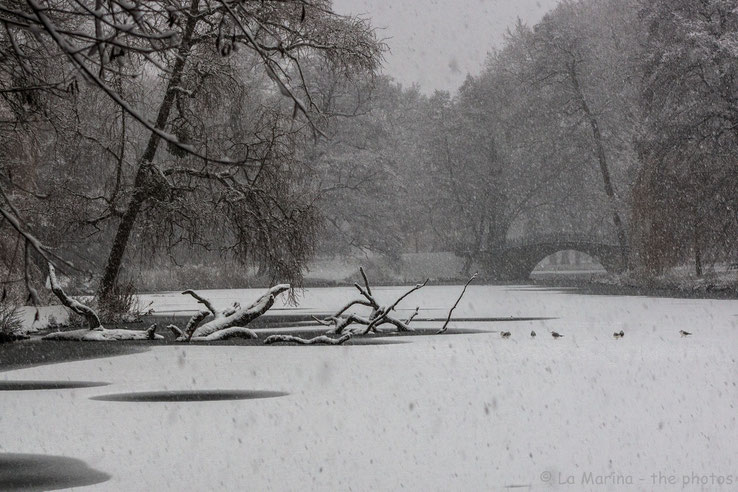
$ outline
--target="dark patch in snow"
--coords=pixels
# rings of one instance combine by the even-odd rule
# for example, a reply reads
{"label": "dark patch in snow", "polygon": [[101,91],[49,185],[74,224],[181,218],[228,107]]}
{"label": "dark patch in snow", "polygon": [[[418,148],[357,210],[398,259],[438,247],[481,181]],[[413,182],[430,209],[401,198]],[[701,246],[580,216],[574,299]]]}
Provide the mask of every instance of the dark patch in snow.
{"label": "dark patch in snow", "polygon": [[60,456],[0,453],[0,490],[12,491],[17,490],[29,491],[40,490],[52,490],[75,487],[82,487],[97,484],[109,480],[111,476],[91,468],[83,461],[76,459]]}
{"label": "dark patch in snow", "polygon": [[125,402],[184,402],[237,400],[271,398],[285,396],[289,394],[284,392],[252,390],[185,390],[183,391],[163,391],[141,392],[110,394],[91,397],[91,400]]}
{"label": "dark patch in snow", "polygon": [[44,381],[40,380],[5,380],[0,382],[0,391],[17,391],[40,390],[49,390],[70,389],[95,387],[108,385],[110,383],[104,382],[82,381],[52,381],[48,380]]}
{"label": "dark patch in snow", "polygon": [[87,342],[45,341],[36,339],[32,340],[0,345],[0,372],[22,368],[75,360],[83,360],[133,354],[147,351],[154,344],[150,341],[133,341]]}

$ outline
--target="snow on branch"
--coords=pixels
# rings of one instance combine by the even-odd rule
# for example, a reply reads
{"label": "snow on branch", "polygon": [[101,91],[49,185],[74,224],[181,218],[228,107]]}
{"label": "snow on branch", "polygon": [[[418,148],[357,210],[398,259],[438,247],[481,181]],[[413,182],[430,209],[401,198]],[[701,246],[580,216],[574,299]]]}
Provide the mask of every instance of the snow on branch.
{"label": "snow on branch", "polygon": [[[166,65],[163,60],[174,58],[184,65],[192,49],[198,44],[212,42],[223,57],[235,54],[240,46],[255,54],[262,68],[280,93],[294,104],[293,118],[302,113],[316,133],[323,135],[310,113],[323,114],[314,102],[301,66],[302,60],[308,59],[307,53],[316,54],[347,74],[354,72],[375,72],[378,68],[387,45],[377,39],[375,31],[366,19],[336,14],[329,3],[322,0],[302,0],[298,2],[270,2],[269,8],[256,9],[247,3],[230,0],[175,2],[132,2],[124,0],[91,3],[84,0],[25,0],[23,9],[0,4],[0,12],[3,22],[28,33],[45,45],[42,35],[48,36],[84,79],[95,85],[109,98],[153,134],[183,152],[213,163],[247,166],[249,161],[226,158],[213,158],[165,131],[167,121],[153,121],[122,97],[106,80],[106,72],[122,76],[137,76],[124,73],[122,62],[134,54],[161,72],[173,76],[180,70]],[[175,83],[170,90],[186,93],[186,89]],[[299,82],[292,81],[294,68],[299,74]],[[21,63],[26,62],[21,53]]]}
{"label": "snow on branch", "polygon": [[[257,338],[257,333],[243,327],[268,311],[273,305],[277,296],[290,289],[290,284],[280,284],[270,288],[260,297],[247,307],[243,308],[237,303],[227,309],[219,311],[214,307],[211,301],[191,290],[184,291],[183,295],[190,295],[206,306],[208,311],[202,310],[193,315],[183,330],[174,325],[168,325],[169,329],[175,334],[177,341],[184,342],[195,342],[223,340],[233,338]],[[204,324],[199,324],[212,314],[213,318]]]}
{"label": "snow on branch", "polygon": [[156,333],[157,325],[153,324],[146,330],[107,329],[102,326],[98,314],[91,308],[66,294],[57,279],[54,266],[49,262],[48,267],[49,282],[52,291],[65,307],[86,319],[89,328],[76,330],[55,332],[42,337],[43,340],[68,341],[105,341],[128,340],[160,340],[164,338]]}
{"label": "snow on branch", "polygon": [[[362,266],[360,272],[364,282],[363,286],[357,283],[353,285],[364,298],[351,301],[333,315],[321,320],[322,319],[313,318],[321,325],[334,327],[328,333],[342,334],[351,324],[363,325],[367,327],[352,331],[352,333],[365,334],[376,331],[377,327],[384,324],[393,324],[399,332],[413,331],[409,325],[418,313],[418,307],[414,314],[405,322],[391,315],[399,303],[412,293],[422,288],[428,283],[428,279],[421,284],[417,284],[399,297],[388,307],[382,307],[373,295],[370,284]],[[368,317],[363,317],[352,313],[344,316],[344,313],[355,305],[361,305],[373,308]]]}
{"label": "snow on branch", "polygon": [[[352,300],[334,314],[323,319],[312,317],[318,324],[332,328],[326,333],[341,334],[345,332],[356,335],[364,335],[375,332],[378,327],[384,324],[390,324],[395,326],[398,332],[414,331],[409,325],[419,315],[419,306],[404,322],[391,315],[399,303],[410,295],[426,286],[429,280],[416,285],[398,297],[393,303],[386,307],[381,307],[373,294],[364,269],[360,267],[360,272],[364,285],[357,283],[353,284],[363,298]],[[449,311],[445,322],[438,334],[445,333],[454,311],[464,295],[469,284],[479,275],[475,273],[466,283],[460,295]],[[372,308],[369,316],[361,316],[354,313],[345,314],[350,308],[357,305],[366,306]],[[355,324],[365,326],[360,328],[350,328]]]}
{"label": "snow on branch", "polygon": [[89,329],[94,329],[102,326],[99,317],[95,311],[89,307],[72,298],[67,295],[59,284],[57,280],[54,266],[50,262],[48,265],[48,276],[51,288],[52,291],[61,302],[65,306],[75,313],[85,318],[89,326]]}
{"label": "snow on branch", "polygon": [[333,338],[323,335],[308,339],[290,335],[273,335],[268,337],[264,340],[264,344],[268,345],[278,343],[296,343],[302,345],[312,345],[316,344],[333,345],[341,345],[347,341],[352,337],[352,333],[347,333],[338,338]]}
{"label": "snow on branch", "polygon": [[43,340],[66,341],[107,341],[130,340],[163,340],[162,336],[155,333],[157,328],[157,324],[153,324],[146,330],[108,329],[101,327],[94,329],[84,329],[58,332],[52,333],[42,337]]}

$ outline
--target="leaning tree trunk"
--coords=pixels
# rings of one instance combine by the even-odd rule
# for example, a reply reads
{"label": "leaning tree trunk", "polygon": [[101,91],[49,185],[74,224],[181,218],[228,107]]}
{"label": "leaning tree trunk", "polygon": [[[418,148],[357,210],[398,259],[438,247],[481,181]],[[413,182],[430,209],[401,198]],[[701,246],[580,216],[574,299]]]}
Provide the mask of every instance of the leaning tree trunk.
{"label": "leaning tree trunk", "polygon": [[[151,132],[146,149],[140,160],[134,183],[134,189],[132,198],[118,226],[98,291],[98,299],[105,299],[110,296],[115,285],[130,236],[142,206],[152,195],[156,191],[155,178],[155,171],[151,169],[161,138],[156,132]],[[193,0],[181,43],[178,49],[175,63],[172,69],[163,100],[160,105],[155,125],[156,130],[165,130],[177,91],[180,86],[186,63],[193,45],[193,35],[198,20],[199,0]]]}
{"label": "leaning tree trunk", "polygon": [[581,87],[574,63],[570,63],[568,67],[569,75],[576,96],[591,128],[597,157],[603,181],[604,189],[610,203],[611,210],[623,261],[627,261],[627,239],[622,221],[618,211],[614,189],[601,133],[597,119],[591,110]]}

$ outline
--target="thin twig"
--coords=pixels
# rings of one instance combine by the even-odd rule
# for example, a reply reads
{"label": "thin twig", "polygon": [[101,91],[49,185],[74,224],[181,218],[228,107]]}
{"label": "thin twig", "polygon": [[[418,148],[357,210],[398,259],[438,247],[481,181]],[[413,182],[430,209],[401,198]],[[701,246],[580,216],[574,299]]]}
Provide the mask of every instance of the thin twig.
{"label": "thin twig", "polygon": [[447,318],[442,328],[436,334],[441,334],[446,332],[449,321],[450,322],[452,314],[462,298],[469,284],[477,277],[478,273],[475,273],[466,283],[460,295],[454,304],[449,311]]}

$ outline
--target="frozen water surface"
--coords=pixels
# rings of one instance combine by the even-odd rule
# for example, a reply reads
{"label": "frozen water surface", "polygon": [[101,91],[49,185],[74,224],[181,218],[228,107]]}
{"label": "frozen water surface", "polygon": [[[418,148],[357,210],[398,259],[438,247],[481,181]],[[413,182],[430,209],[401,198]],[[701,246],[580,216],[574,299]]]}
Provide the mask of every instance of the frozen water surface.
{"label": "frozen water surface", "polygon": [[[93,487],[103,490],[371,490],[404,488],[411,490],[498,490],[512,487],[622,490],[626,481],[636,490],[682,490],[683,479],[738,478],[738,400],[736,352],[738,345],[738,301],[599,296],[528,287],[472,286],[455,314],[461,317],[547,317],[556,319],[504,323],[456,322],[456,326],[489,329],[489,334],[412,337],[402,344],[333,347],[253,346],[158,346],[145,353],[36,367],[3,373],[0,378],[11,380],[100,380],[110,386],[59,390],[4,392],[0,398],[0,452],[60,455],[79,459],[112,478]],[[217,390],[286,392],[282,397],[231,401],[161,402],[96,401],[90,398],[113,393]],[[462,287],[426,287],[401,305],[409,310],[420,304],[423,318],[442,318]],[[297,312],[327,312],[354,296],[352,289],[307,289]],[[197,309],[191,298],[176,294],[150,296],[158,312]],[[220,305],[257,296],[260,291],[205,291]],[[399,288],[374,289],[389,301]],[[729,490],[735,486],[708,484],[703,488]],[[587,476],[607,482],[602,486],[585,482]],[[498,330],[512,331],[511,339],[502,340]],[[614,340],[611,333],[623,329],[624,339]],[[554,341],[550,330],[561,332],[565,337]],[[680,328],[695,334],[682,339]]]}

